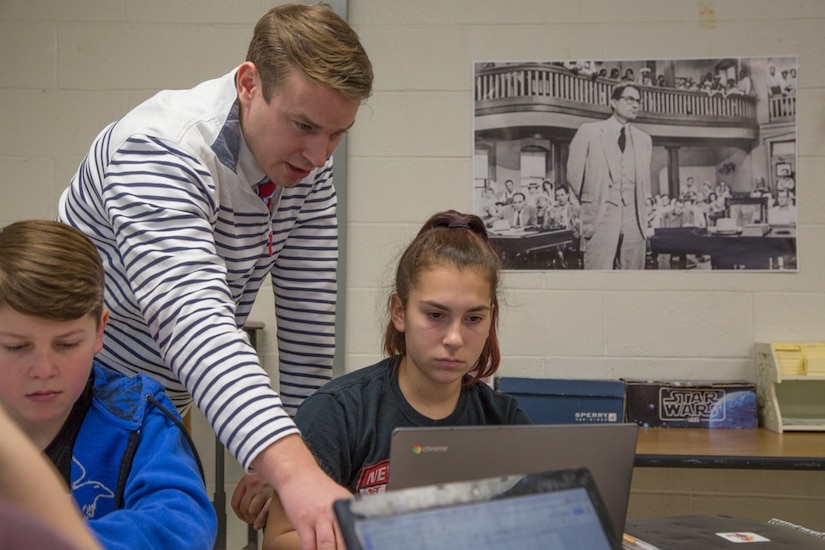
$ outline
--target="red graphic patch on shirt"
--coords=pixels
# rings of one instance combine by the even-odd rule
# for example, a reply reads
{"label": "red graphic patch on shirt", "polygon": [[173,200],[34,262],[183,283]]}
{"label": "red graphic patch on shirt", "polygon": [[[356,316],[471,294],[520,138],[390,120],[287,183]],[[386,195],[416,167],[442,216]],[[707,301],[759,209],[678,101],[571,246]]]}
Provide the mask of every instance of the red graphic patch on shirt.
{"label": "red graphic patch on shirt", "polygon": [[357,493],[366,494],[382,492],[386,491],[389,473],[389,460],[385,459],[373,465],[362,466],[355,489]]}

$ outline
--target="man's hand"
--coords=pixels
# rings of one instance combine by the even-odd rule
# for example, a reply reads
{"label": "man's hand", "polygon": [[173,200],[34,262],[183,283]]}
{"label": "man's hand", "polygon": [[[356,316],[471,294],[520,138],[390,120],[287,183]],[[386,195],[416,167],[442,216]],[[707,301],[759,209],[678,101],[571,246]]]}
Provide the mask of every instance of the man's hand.
{"label": "man's hand", "polygon": [[299,533],[302,550],[317,550],[346,549],[334,516],[332,504],[336,499],[351,498],[351,493],[333,481],[322,471],[302,440],[299,435],[290,435],[271,445],[258,455],[252,463],[252,467],[270,482],[277,491],[287,515],[292,524]]}
{"label": "man's hand", "polygon": [[243,476],[236,487],[231,500],[231,505],[237,516],[243,521],[253,526],[257,530],[262,528],[266,523],[270,502],[274,491],[264,478],[254,472]]}

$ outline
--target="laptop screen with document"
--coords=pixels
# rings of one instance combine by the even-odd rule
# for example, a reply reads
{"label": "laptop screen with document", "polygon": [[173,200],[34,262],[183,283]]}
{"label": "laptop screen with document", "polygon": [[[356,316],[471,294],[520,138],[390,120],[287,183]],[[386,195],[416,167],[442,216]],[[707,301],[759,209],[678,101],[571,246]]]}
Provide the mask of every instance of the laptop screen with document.
{"label": "laptop screen with document", "polygon": [[621,547],[613,531],[609,516],[587,469],[570,470],[498,477],[436,485],[358,496],[336,502],[334,508],[348,550],[397,550],[429,548],[444,548],[474,550],[516,548],[527,550],[552,548],[562,550],[613,550]]}

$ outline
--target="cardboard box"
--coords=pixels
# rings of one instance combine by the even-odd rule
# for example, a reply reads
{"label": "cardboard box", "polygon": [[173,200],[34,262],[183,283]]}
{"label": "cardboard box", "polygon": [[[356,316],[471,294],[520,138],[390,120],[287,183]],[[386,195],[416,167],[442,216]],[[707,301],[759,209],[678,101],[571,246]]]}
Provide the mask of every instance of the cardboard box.
{"label": "cardboard box", "polygon": [[622,381],[612,380],[534,379],[530,378],[502,377],[496,380],[497,389],[516,398],[520,407],[535,424],[615,423],[623,421],[625,386]]}
{"label": "cardboard box", "polygon": [[626,409],[625,419],[643,426],[658,427],[715,428],[752,429],[757,428],[757,402],[755,384],[747,382],[677,382],[626,380]]}

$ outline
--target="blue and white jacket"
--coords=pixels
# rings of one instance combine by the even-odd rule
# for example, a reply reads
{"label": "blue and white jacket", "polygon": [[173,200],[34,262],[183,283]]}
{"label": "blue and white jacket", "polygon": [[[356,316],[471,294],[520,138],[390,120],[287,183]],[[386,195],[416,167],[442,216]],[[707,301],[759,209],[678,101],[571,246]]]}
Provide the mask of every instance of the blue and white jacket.
{"label": "blue and white jacket", "polygon": [[71,474],[71,490],[74,498],[98,539],[106,549],[144,549],[177,548],[212,550],[216,536],[217,518],[204,486],[200,464],[177,412],[159,384],[144,374],[128,378],[95,362],[92,404],[85,416],[74,444]]}

